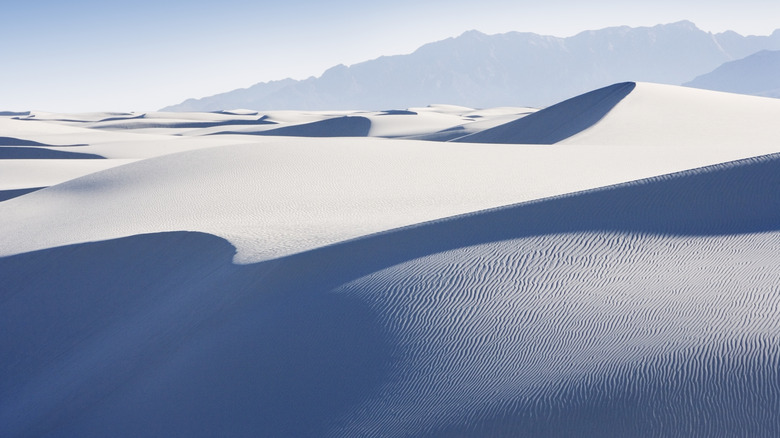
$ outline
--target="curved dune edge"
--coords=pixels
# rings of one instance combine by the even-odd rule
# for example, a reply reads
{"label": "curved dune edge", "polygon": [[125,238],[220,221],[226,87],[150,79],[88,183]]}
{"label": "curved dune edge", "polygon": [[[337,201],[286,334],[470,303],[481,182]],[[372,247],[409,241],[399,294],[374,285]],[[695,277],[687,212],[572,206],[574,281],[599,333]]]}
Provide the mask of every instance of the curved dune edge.
{"label": "curved dune edge", "polygon": [[[703,147],[682,148],[561,145],[555,147],[448,143],[370,139],[276,139],[272,141],[207,148],[147,159],[86,176],[0,203],[0,226],[7,235],[0,242],[0,256],[66,245],[164,231],[199,231],[226,238],[237,248],[236,263],[251,263],[280,257],[366,235],[441,218],[615,184],[777,151],[778,144],[745,145],[741,148]],[[10,189],[33,187],[34,179],[28,185],[6,187]]]}
{"label": "curved dune edge", "polygon": [[[94,166],[77,167],[62,161],[62,171],[41,160],[66,156],[58,152],[87,153],[113,159],[142,159],[184,151],[233,144],[274,142],[289,136],[361,136],[446,141],[472,134],[495,144],[527,142],[593,146],[677,148],[707,154],[709,149],[750,149],[744,153],[721,157],[723,161],[776,152],[780,133],[780,104],[777,100],[640,82],[617,84],[579,96],[540,111],[517,107],[474,110],[469,108],[440,105],[412,109],[365,112],[359,111],[271,111],[264,114],[242,111],[215,113],[111,113],[55,114],[36,111],[26,115],[0,114],[0,127],[6,137],[0,137],[0,143],[15,147],[43,146],[60,152],[21,150],[12,156],[34,158],[20,170],[18,165],[0,159],[0,189],[35,188],[57,184],[96,171]],[[700,160],[687,168],[711,164],[717,161]],[[120,162],[106,161],[101,167],[112,166]],[[684,168],[662,169],[659,174]],[[78,151],[65,149],[78,146]]]}
{"label": "curved dune edge", "polygon": [[[363,137],[367,136],[371,128],[371,122],[368,118],[360,116],[341,116],[293,126],[286,126],[253,132],[246,131],[240,132],[243,134],[277,136],[314,137]],[[229,132],[220,132],[220,134],[231,133]]]}
{"label": "curved dune edge", "polygon": [[13,137],[6,137],[2,136],[0,139],[0,146],[5,147],[9,146],[18,147],[71,147],[84,146],[83,144],[67,145],[52,145],[30,140],[21,139]]}
{"label": "curved dune edge", "polygon": [[105,157],[95,154],[56,150],[43,147],[27,147],[5,146],[0,146],[0,160],[17,159],[101,159],[105,159]]}
{"label": "curved dune edge", "polygon": [[[640,83],[594,124],[553,146],[421,142],[364,138],[179,137],[190,123],[214,121],[215,115],[176,116],[162,123],[180,126],[166,134],[92,131],[54,114],[61,125],[0,119],[12,139],[49,144],[81,144],[79,151],[104,155],[110,160],[2,160],[0,189],[29,189],[47,178],[57,182],[133,158],[140,160],[0,202],[0,421],[3,436],[258,436],[475,436],[594,437],[659,436],[682,437],[780,437],[780,275],[780,127],[779,101]],[[399,125],[412,114],[369,115],[369,135],[417,134],[422,127]],[[324,114],[278,113],[272,119],[297,125],[321,120]],[[441,126],[460,126],[464,108],[451,108],[454,118],[437,116]],[[93,114],[93,123],[134,125],[134,120],[106,121],[106,114]],[[198,128],[200,135],[224,127]],[[203,149],[156,156],[197,146]]]}
{"label": "curved dune edge", "polygon": [[613,85],[572,98],[514,121],[452,140],[458,142],[517,144],[549,144],[677,147],[714,146],[729,145],[733,147],[745,144],[776,144],[780,129],[776,121],[780,115],[780,102],[774,99],[659,84],[639,82],[627,82]]}
{"label": "curved dune edge", "polygon": [[702,437],[720,433],[771,436],[780,430],[780,381],[776,371],[780,356],[778,264],[780,257],[780,153],[619,186],[466,215],[371,236],[257,264],[238,266],[230,261],[234,249],[222,239],[198,233],[164,233],[50,249],[0,259],[0,272],[6,283],[0,308],[1,339],[0,421],[11,436],[54,436],[175,434],[249,436],[257,433],[321,436],[500,435],[522,428],[541,436],[631,436],[640,431],[654,435]]}
{"label": "curved dune edge", "polygon": [[597,123],[635,89],[637,83],[631,82],[626,82],[612,85],[577,96],[546,108],[515,121],[452,140],[456,142],[485,143],[524,144],[554,144],[581,132],[589,128]]}
{"label": "curved dune edge", "polygon": [[0,190],[0,202],[6,201],[6,200],[15,198],[42,189],[42,187],[31,187],[33,188],[14,189],[4,190]]}
{"label": "curved dune edge", "polygon": [[597,144],[630,147],[660,145],[679,148],[727,146],[738,148],[745,144],[776,144],[780,134],[780,126],[776,122],[780,116],[780,101],[774,99],[674,86],[639,82],[635,88],[597,123],[591,127],[560,142],[564,144],[579,145]]}

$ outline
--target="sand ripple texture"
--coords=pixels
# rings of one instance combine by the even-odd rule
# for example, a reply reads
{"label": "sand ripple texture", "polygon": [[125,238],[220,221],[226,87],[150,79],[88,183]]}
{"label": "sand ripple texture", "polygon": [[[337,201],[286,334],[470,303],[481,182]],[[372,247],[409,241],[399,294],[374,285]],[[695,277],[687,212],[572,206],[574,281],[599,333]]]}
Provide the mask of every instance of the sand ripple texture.
{"label": "sand ripple texture", "polygon": [[337,290],[369,301],[394,345],[392,380],[348,422],[350,426],[334,434],[381,436],[696,436],[772,436],[780,430],[780,355],[778,256],[780,249],[780,233],[694,238],[635,234],[590,232],[518,239],[452,250],[403,263],[349,283]]}
{"label": "sand ripple texture", "polygon": [[[771,192],[780,188],[776,156],[655,179],[651,182],[527,205],[515,224],[530,235],[453,248],[406,261],[345,284],[336,291],[365,300],[377,314],[393,346],[391,378],[372,400],[353,413],[345,428],[334,434],[381,436],[665,436],[691,437],[776,436],[780,430],[780,254],[780,198]],[[482,227],[501,226],[502,221],[473,220],[473,234],[491,234]],[[753,183],[754,197],[736,195],[744,183]],[[576,230],[576,222],[589,223],[586,230]],[[538,207],[534,221],[526,215]],[[576,213],[591,219],[572,219]],[[510,210],[494,213],[496,219]]]}
{"label": "sand ripple texture", "polygon": [[776,154],[606,188],[480,212],[368,236],[256,264],[232,264],[233,249],[223,239],[200,233],[160,233],[32,252],[0,259],[0,277],[14,287],[0,295],[0,421],[5,436],[122,436],[573,437],[780,437],[780,161]]}

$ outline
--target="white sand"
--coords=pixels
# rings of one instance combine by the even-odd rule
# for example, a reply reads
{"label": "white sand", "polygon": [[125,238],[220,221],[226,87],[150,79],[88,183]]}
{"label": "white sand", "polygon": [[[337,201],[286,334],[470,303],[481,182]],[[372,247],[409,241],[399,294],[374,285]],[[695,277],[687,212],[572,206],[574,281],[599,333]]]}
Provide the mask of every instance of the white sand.
{"label": "white sand", "polygon": [[[139,133],[140,143],[106,142],[78,149],[117,158],[146,157],[187,149],[205,149],[152,158],[0,203],[0,227],[10,235],[0,243],[0,254],[9,255],[56,246],[162,231],[200,231],[226,238],[237,247],[236,262],[250,263],[296,253],[347,239],[440,218],[780,151],[780,126],[769,122],[780,115],[780,101],[650,84],[641,84],[597,125],[557,146],[484,145],[368,139],[312,139],[241,136],[172,137],[163,142]],[[37,187],[92,170],[91,163],[65,166],[50,179],[32,177],[16,185],[4,181],[4,188]],[[420,129],[404,127],[406,115],[372,116],[387,121],[386,132]],[[748,129],[743,132],[722,120],[729,113]],[[13,164],[9,179],[22,174],[26,163]],[[440,117],[452,117],[434,112],[434,130]],[[626,116],[639,120],[626,128]],[[621,141],[606,141],[612,134]],[[708,123],[707,111],[714,115]]]}
{"label": "white sand", "polygon": [[638,145],[677,148],[707,147],[740,149],[761,146],[771,150],[776,146],[780,137],[780,99],[775,99],[647,83],[638,83],[635,89],[595,126],[562,142],[566,144],[589,144],[634,146]]}
{"label": "white sand", "polygon": [[[780,242],[780,101],[640,83],[596,124],[555,145],[447,143],[399,139],[267,137],[256,135],[204,135],[263,115],[296,133],[302,124],[355,116],[370,120],[370,135],[432,134],[444,127],[488,128],[520,116],[514,109],[482,110],[483,118],[469,118],[481,110],[436,105],[413,114],[275,112],[266,114],[161,114],[111,122],[115,114],[39,115],[43,121],[0,119],[0,136],[57,145],[56,150],[96,153],[105,160],[0,160],[0,190],[50,186],[0,203],[0,423],[7,436],[257,436],[481,436],[530,430],[536,436],[719,436],[776,436],[780,428],[780,333],[778,329]],[[210,128],[191,128],[192,121],[221,124]],[[567,105],[574,118],[585,110]]]}

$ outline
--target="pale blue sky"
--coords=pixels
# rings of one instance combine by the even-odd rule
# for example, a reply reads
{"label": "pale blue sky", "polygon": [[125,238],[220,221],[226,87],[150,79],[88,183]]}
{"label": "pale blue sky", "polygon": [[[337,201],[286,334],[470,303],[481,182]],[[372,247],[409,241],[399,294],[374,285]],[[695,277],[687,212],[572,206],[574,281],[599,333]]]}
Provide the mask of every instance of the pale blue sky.
{"label": "pale blue sky", "polygon": [[565,37],[586,30],[619,25],[646,26],[689,19],[701,29],[715,33],[730,29],[745,35],[767,35],[780,26],[780,0],[708,1],[664,0],[644,1],[612,0],[595,1],[421,0],[398,0],[383,2],[348,0],[321,2],[298,0],[257,0],[185,1],[145,0],[112,1],[82,0],[70,1],[37,0],[4,3],[0,20],[0,110],[95,111],[149,111],[193,97],[200,97],[252,85],[257,82],[291,77],[297,79],[320,75],[326,68],[341,63],[349,65],[383,55],[410,53],[424,43],[444,39],[474,28],[489,34],[517,30]]}

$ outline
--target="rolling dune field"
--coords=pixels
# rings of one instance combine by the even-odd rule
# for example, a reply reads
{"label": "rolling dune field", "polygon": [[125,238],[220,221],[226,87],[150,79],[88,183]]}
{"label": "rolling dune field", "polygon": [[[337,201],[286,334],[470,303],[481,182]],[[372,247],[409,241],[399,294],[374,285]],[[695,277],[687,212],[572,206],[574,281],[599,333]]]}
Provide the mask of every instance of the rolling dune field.
{"label": "rolling dune field", "polygon": [[380,111],[163,113],[10,113],[0,117],[0,433],[10,437],[135,436],[205,436],[776,437],[780,430],[780,161],[780,100],[641,83],[618,83],[543,109],[513,108],[475,109],[445,105]]}

